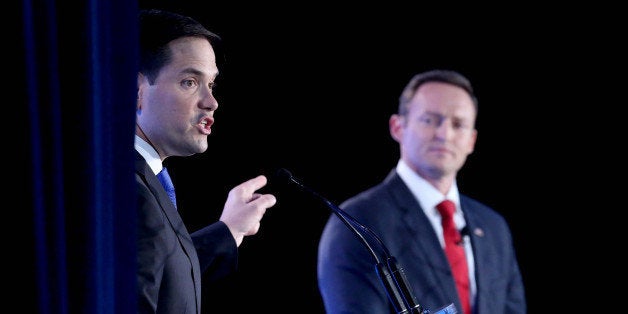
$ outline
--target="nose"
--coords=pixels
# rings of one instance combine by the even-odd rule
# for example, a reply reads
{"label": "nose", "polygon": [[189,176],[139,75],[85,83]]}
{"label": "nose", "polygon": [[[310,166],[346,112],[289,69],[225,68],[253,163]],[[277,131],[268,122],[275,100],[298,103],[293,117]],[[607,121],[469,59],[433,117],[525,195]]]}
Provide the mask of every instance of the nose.
{"label": "nose", "polygon": [[218,102],[213,93],[211,89],[208,89],[205,95],[200,99],[199,103],[199,107],[210,111],[214,111],[217,110],[218,106]]}
{"label": "nose", "polygon": [[436,129],[436,134],[440,137],[444,139],[446,139],[451,132],[452,128],[452,123],[450,119],[444,118],[443,120],[442,118]]}

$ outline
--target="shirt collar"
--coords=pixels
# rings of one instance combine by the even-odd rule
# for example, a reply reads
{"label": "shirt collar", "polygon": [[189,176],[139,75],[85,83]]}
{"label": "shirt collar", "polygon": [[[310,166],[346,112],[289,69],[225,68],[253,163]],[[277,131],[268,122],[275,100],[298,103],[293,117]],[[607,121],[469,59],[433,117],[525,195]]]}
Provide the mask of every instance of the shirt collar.
{"label": "shirt collar", "polygon": [[147,142],[137,135],[135,135],[134,147],[143,157],[146,161],[151,169],[155,174],[159,173],[163,168],[162,162],[156,150]]}
{"label": "shirt collar", "polygon": [[409,188],[423,209],[435,208],[436,205],[445,199],[451,200],[456,204],[456,208],[460,208],[459,203],[459,193],[455,179],[454,183],[446,195],[444,195],[440,192],[426,180],[413,171],[404,161],[400,159],[396,167],[396,171]]}

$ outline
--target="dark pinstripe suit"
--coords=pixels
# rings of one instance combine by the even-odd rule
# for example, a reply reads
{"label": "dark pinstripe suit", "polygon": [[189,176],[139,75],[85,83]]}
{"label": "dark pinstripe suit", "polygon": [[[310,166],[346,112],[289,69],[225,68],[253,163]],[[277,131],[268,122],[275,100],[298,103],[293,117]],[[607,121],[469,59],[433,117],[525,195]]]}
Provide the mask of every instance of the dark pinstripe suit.
{"label": "dark pinstripe suit", "polygon": [[[383,182],[343,203],[340,207],[357,220],[371,229],[380,237],[403,268],[419,304],[433,312],[443,306],[453,303],[460,309],[456,288],[445,254],[429,221],[412,194],[394,169]],[[349,313],[394,313],[386,292],[375,271],[375,261],[357,237],[336,217],[332,216],[325,227],[319,245],[318,270],[319,286],[328,314]],[[475,260],[477,291],[476,310],[482,314],[526,313],[525,293],[508,226],[503,218],[490,208],[464,195],[460,195],[461,206],[470,234]]]}

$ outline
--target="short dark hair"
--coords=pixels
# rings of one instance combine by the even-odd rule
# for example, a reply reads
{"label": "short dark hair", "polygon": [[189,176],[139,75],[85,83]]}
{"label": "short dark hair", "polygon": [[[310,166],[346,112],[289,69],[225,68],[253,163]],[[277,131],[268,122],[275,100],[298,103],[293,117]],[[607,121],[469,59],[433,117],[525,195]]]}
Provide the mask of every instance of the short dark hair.
{"label": "short dark hair", "polygon": [[140,10],[139,18],[140,55],[139,71],[146,76],[151,85],[154,83],[162,67],[168,64],[171,60],[171,52],[168,45],[171,41],[185,37],[199,37],[207,39],[214,49],[217,55],[220,50],[221,38],[216,34],[206,29],[201,23],[190,17],[167,11],[155,9]]}
{"label": "short dark hair", "polygon": [[460,73],[452,70],[434,69],[436,70],[431,70],[417,74],[412,78],[403,90],[399,98],[398,115],[404,115],[408,113],[408,104],[412,99],[421,85],[428,82],[439,82],[448,83],[463,88],[471,97],[477,113],[478,107],[478,101],[469,79]]}

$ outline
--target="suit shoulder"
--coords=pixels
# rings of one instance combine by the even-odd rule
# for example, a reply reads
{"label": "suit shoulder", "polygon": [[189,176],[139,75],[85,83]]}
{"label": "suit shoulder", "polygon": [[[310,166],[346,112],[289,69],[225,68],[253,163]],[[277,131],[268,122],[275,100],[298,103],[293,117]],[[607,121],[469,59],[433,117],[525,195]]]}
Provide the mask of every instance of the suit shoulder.
{"label": "suit shoulder", "polygon": [[499,212],[492,207],[470,196],[461,194],[460,197],[461,205],[463,208],[467,208],[479,214],[487,215],[491,216],[493,215],[498,216],[502,216]]}
{"label": "suit shoulder", "polygon": [[371,203],[377,200],[381,200],[383,195],[387,193],[382,182],[365,190],[361,191],[347,199],[341,203],[340,207],[344,208],[358,206],[365,203]]}

